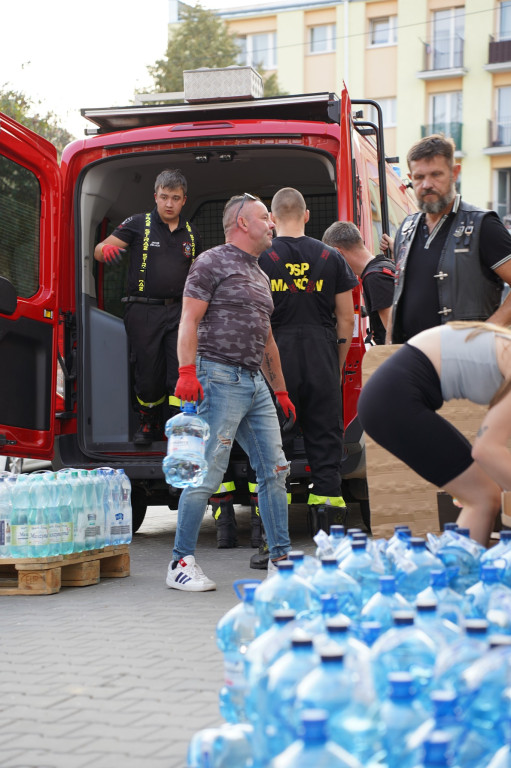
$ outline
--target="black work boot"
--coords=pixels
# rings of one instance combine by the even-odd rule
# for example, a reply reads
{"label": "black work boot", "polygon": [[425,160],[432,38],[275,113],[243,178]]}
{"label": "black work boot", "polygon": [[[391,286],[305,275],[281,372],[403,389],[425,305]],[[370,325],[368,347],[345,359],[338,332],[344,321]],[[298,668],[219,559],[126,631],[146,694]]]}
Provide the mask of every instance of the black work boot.
{"label": "black work boot", "polygon": [[263,542],[263,527],[258,505],[258,499],[257,495],[252,495],[250,499],[251,512],[251,516],[250,520],[251,524],[250,543],[252,548],[259,548]]}
{"label": "black work boot", "polygon": [[255,569],[264,570],[268,569],[269,554],[269,550],[267,542],[266,535],[263,528],[262,535],[262,542],[259,548],[259,551],[250,558],[250,568]]}
{"label": "black work boot", "polygon": [[141,408],[139,412],[140,416],[140,424],[133,437],[133,444],[143,446],[149,445],[153,442],[158,441],[163,439],[162,427],[160,417],[161,409],[155,407],[150,409]]}
{"label": "black work boot", "polygon": [[236,521],[232,494],[225,494],[223,495],[214,495],[209,500],[212,507],[212,514],[215,521],[217,540],[217,548],[232,548],[236,547],[238,543],[237,532],[237,525]]}
{"label": "black work boot", "polygon": [[329,505],[308,505],[308,516],[309,530],[312,537],[321,529],[330,534],[330,525],[344,524],[346,520],[347,511],[346,507],[337,507]]}

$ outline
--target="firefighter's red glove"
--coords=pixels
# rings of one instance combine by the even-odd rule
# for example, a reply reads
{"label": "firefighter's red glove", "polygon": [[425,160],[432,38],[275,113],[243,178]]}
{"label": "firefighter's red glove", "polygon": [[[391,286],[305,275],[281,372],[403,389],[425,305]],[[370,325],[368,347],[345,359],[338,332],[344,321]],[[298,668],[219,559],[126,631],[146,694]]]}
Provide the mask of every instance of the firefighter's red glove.
{"label": "firefighter's red glove", "polygon": [[102,253],[105,263],[109,264],[116,263],[120,263],[123,257],[127,250],[115,245],[110,244],[106,244],[102,246]]}
{"label": "firefighter's red glove", "polygon": [[179,377],[175,389],[174,396],[183,401],[195,401],[204,398],[203,389],[201,384],[197,378],[196,373],[196,366],[193,364],[178,367]]}
{"label": "firefighter's red glove", "polygon": [[295,407],[289,398],[288,391],[275,391],[274,394],[286,417],[287,420],[292,416],[291,425],[296,421],[296,411]]}

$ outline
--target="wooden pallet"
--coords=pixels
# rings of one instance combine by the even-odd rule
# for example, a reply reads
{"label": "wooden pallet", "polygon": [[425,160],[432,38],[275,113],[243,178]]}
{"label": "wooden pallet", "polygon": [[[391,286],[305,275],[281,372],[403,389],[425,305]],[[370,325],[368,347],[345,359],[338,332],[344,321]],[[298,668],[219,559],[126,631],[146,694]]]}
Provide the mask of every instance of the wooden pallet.
{"label": "wooden pallet", "polygon": [[122,578],[130,575],[130,562],[129,545],[123,544],[83,552],[44,558],[16,559],[6,558],[0,560],[0,595],[46,595],[58,593],[62,586],[86,586],[99,583],[100,578]]}

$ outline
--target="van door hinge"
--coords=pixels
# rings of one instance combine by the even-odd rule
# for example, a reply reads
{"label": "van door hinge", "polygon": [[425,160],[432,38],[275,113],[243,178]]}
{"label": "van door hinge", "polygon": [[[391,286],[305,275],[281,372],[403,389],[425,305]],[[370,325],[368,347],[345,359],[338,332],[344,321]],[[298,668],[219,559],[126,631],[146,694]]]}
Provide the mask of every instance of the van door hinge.
{"label": "van door hinge", "polygon": [[7,439],[7,438],[5,434],[0,434],[0,447],[3,447],[7,445],[16,445],[18,441]]}

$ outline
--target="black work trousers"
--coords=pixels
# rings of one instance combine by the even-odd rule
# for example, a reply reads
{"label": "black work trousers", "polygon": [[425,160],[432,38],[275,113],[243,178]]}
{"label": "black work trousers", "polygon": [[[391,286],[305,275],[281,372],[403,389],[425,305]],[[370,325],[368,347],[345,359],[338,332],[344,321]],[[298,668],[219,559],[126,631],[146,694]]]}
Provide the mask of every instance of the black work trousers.
{"label": "black work trousers", "polygon": [[297,410],[297,422],[293,431],[283,437],[283,445],[287,460],[292,459],[291,450],[297,428],[301,428],[303,434],[305,451],[310,468],[314,495],[335,497],[341,496],[341,464],[343,444],[342,394],[335,329],[312,325],[296,326],[284,326],[274,329],[274,335],[279,351],[284,375],[290,398]]}
{"label": "black work trousers", "polygon": [[163,402],[169,394],[173,396],[178,377],[177,342],[178,328],[181,315],[181,304],[158,305],[131,303],[126,306],[124,321],[130,347],[130,358],[134,366],[135,393],[140,405],[153,406]]}

